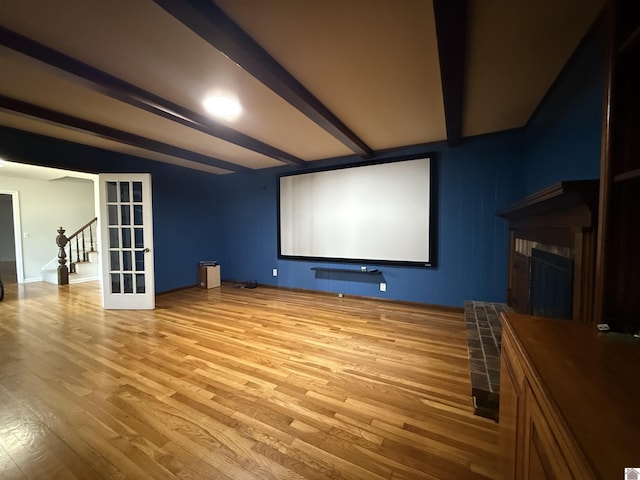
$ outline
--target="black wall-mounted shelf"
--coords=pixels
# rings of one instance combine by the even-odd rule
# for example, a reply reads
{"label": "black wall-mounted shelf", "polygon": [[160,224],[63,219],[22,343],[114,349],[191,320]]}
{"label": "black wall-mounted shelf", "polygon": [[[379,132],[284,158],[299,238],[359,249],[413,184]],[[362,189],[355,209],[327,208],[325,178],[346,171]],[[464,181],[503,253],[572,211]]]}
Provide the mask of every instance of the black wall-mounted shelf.
{"label": "black wall-mounted shelf", "polygon": [[382,275],[381,271],[377,269],[365,270],[361,270],[341,268],[317,267],[311,267],[312,271],[320,272],[335,273],[358,274],[378,275]]}
{"label": "black wall-mounted shelf", "polygon": [[364,270],[352,268],[324,267],[311,267],[311,270],[315,272],[315,278],[332,281],[341,281],[361,283],[372,284],[386,283],[383,273],[377,269],[370,269]]}

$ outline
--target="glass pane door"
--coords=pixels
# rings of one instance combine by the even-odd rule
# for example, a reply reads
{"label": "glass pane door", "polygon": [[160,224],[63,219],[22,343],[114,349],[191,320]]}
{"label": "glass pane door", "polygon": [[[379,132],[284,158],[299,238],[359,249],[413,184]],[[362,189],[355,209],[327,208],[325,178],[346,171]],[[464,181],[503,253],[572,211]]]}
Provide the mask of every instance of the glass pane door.
{"label": "glass pane door", "polygon": [[[153,296],[153,257],[149,254],[152,241],[151,217],[150,178],[136,178],[141,175],[105,175],[103,179],[101,174],[101,195],[105,216],[102,223],[106,231],[106,242],[103,277],[105,281],[103,287],[105,298],[110,298],[104,303],[112,305],[104,308],[148,308],[148,301],[148,297]],[[125,297],[144,297],[147,301],[140,301]]]}

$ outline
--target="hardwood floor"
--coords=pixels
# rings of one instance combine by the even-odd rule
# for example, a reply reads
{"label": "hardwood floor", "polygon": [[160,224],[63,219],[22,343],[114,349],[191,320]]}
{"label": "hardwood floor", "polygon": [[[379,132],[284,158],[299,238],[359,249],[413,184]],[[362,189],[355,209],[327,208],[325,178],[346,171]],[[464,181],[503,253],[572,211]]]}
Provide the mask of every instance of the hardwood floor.
{"label": "hardwood floor", "polygon": [[408,305],[263,288],[235,289],[230,286],[210,290],[190,289],[159,296],[155,311],[103,311],[96,282],[62,287],[46,284],[8,285],[4,302],[0,302],[0,478],[5,479],[270,479],[395,480],[496,478],[497,423],[473,415],[464,322],[461,314]]}

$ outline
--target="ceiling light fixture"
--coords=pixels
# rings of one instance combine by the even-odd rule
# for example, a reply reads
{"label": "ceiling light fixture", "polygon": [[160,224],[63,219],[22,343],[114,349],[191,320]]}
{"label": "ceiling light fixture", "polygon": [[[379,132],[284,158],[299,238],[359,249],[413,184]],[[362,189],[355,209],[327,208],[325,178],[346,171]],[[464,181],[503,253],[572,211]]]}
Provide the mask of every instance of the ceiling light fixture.
{"label": "ceiling light fixture", "polygon": [[229,97],[219,96],[214,96],[204,99],[203,104],[204,108],[212,115],[228,120],[235,120],[240,114],[242,110],[240,103],[235,99]]}

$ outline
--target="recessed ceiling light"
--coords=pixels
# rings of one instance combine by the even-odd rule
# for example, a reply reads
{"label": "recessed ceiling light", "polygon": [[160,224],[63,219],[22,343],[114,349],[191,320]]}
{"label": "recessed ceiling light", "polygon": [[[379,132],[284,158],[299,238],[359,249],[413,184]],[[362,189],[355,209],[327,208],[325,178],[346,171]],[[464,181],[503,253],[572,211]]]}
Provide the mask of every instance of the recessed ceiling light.
{"label": "recessed ceiling light", "polygon": [[203,105],[208,112],[213,115],[228,120],[235,120],[240,114],[242,109],[240,104],[237,100],[230,97],[218,96],[207,97],[203,102]]}

